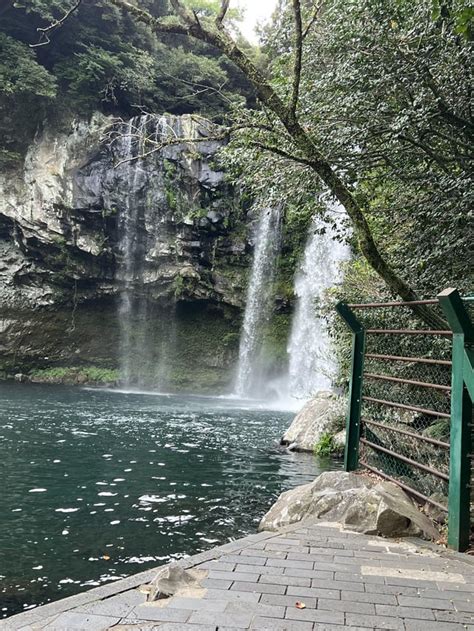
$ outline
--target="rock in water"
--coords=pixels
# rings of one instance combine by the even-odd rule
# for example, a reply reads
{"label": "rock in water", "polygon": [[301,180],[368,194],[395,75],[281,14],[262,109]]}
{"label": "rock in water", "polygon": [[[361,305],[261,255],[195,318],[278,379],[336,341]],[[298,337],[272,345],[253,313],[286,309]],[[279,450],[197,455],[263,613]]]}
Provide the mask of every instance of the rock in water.
{"label": "rock in water", "polygon": [[293,449],[300,451],[313,451],[314,447],[319,441],[324,433],[329,432],[334,433],[334,427],[339,419],[344,416],[344,410],[338,397],[330,392],[322,391],[317,394],[315,398],[307,402],[296,416],[288,429],[283,436],[281,442],[286,445],[294,443]]}
{"label": "rock in water", "polygon": [[401,488],[390,482],[379,482],[369,477],[339,471],[322,473],[315,481],[283,493],[261,521],[258,529],[274,531],[284,526],[312,517],[339,523],[347,529],[366,534],[382,535],[387,537],[404,536],[423,536],[429,539],[437,539],[441,535],[428,517],[419,511],[416,505]]}

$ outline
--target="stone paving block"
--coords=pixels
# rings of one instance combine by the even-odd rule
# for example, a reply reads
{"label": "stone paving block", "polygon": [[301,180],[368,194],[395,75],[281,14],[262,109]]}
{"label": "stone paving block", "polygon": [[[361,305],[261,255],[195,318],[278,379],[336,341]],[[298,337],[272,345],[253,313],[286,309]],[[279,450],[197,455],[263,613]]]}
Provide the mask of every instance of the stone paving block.
{"label": "stone paving block", "polygon": [[345,619],[345,623],[347,627],[359,626],[372,628],[385,629],[393,629],[399,631],[405,631],[404,623],[402,620],[395,617],[385,617],[377,615],[355,614],[347,613]]}
{"label": "stone paving block", "polygon": [[401,578],[386,576],[388,577],[384,577],[386,585],[403,586],[411,586],[417,588],[431,589],[436,588],[436,581],[419,580],[400,577]]}
{"label": "stone paving block", "polygon": [[376,593],[398,595],[416,595],[418,592],[417,588],[413,587],[409,587],[397,586],[381,584],[365,584],[365,591],[368,593]]}
{"label": "stone paving block", "polygon": [[430,620],[435,620],[435,616],[431,608],[413,607],[399,606],[376,604],[376,612],[378,615],[391,616],[403,618],[408,618]]}
{"label": "stone paving block", "polygon": [[265,583],[279,584],[289,586],[289,585],[303,587],[310,587],[311,579],[307,578],[298,577],[294,577],[286,575],[279,576],[269,575],[261,575],[259,581]]}
{"label": "stone paving block", "polygon": [[297,568],[303,570],[312,570],[314,563],[312,560],[306,560],[278,559],[268,559],[266,563],[267,566],[272,566],[282,568]]}
{"label": "stone paving block", "polygon": [[354,613],[358,613],[375,615],[377,613],[374,604],[370,603],[360,602],[345,600],[324,599],[320,598],[317,603],[317,609],[338,611]]}
{"label": "stone paving block", "polygon": [[360,573],[354,572],[334,572],[334,580],[350,582],[356,581],[357,582],[368,582],[366,578],[375,578],[373,577],[363,577]]}
{"label": "stone paving block", "polygon": [[368,592],[360,593],[362,592],[341,591],[341,599],[346,600],[360,602],[367,602],[375,604],[397,605],[397,600],[395,595],[389,594],[367,593]]}
{"label": "stone paving block", "polygon": [[297,560],[306,561],[310,559],[310,550],[308,547],[307,552],[299,552],[301,553],[289,551],[285,558],[292,560]]}
{"label": "stone paving block", "polygon": [[220,589],[225,590],[229,589],[233,581],[227,580],[212,579],[206,578],[208,579],[203,580],[201,584],[204,587],[210,589]]}
{"label": "stone paving block", "polygon": [[458,597],[454,602],[454,606],[457,611],[468,612],[470,612],[474,614],[474,593],[472,596],[472,600],[460,600]]}
{"label": "stone paving block", "polygon": [[237,601],[241,601],[251,603],[257,603],[260,597],[260,593],[254,592],[231,590],[225,590],[227,591],[209,589],[203,597],[203,599],[208,601],[213,599],[224,600],[228,602]]}
{"label": "stone paving block", "polygon": [[192,613],[189,619],[189,624],[198,624],[207,625],[210,627],[213,625],[218,627],[223,626],[234,627],[240,629],[248,629],[252,619],[254,617],[252,613],[238,613],[234,614],[230,613],[219,613],[200,611]]}
{"label": "stone paving block", "polygon": [[232,586],[230,591],[234,590],[261,593],[285,594],[286,589],[285,585],[270,584],[253,582],[236,581]]}
{"label": "stone paving block", "polygon": [[347,564],[329,563],[322,561],[316,561],[314,564],[314,569],[319,570],[323,570],[335,572],[341,572],[354,573],[354,565]]}
{"label": "stone paving block", "polygon": [[261,617],[257,616],[253,620],[250,627],[251,629],[261,631],[312,631],[313,627],[312,622],[308,622],[289,620],[280,620],[272,618]]}
{"label": "stone paving block", "polygon": [[310,579],[315,578],[315,574],[314,570],[300,569],[291,567],[289,568],[282,568],[284,576],[290,576],[306,578]]}
{"label": "stone paving block", "polygon": [[139,620],[170,622],[186,622],[190,614],[190,610],[183,610],[166,607],[159,607],[151,603],[150,604],[137,606],[130,613],[127,618],[132,620],[135,618]]}
{"label": "stone paving block", "polygon": [[234,601],[227,604],[225,611],[227,613],[252,613],[255,615],[273,618],[278,618],[283,619],[285,614],[285,606],[280,604],[278,605],[270,605],[262,603],[249,603],[241,601]]}
{"label": "stone paving block", "polygon": [[344,612],[314,609],[297,609],[288,607],[286,610],[286,619],[308,621],[322,623],[337,624],[344,625]]}
{"label": "stone paving block", "polygon": [[284,567],[277,567],[265,565],[263,566],[247,565],[243,565],[237,564],[235,567],[235,572],[248,574],[257,573],[260,575],[283,575]]}
{"label": "stone paving block", "polygon": [[341,592],[335,589],[313,588],[296,587],[292,586],[288,586],[287,591],[287,595],[297,596],[298,598],[305,597],[312,597],[317,598],[340,599]]}
{"label": "stone paving block", "polygon": [[[229,601],[222,599],[209,599],[195,598],[179,596],[172,597],[166,607],[172,609],[194,610],[198,611],[202,610],[220,612],[224,611]],[[223,594],[226,595],[227,591]]]}
{"label": "stone paving block", "polygon": [[438,581],[437,584],[438,589],[442,590],[446,590],[463,592],[467,592],[470,594],[474,594],[474,582],[467,582],[464,584],[457,583],[443,582]]}
{"label": "stone paving block", "polygon": [[146,602],[146,595],[136,590],[130,590],[120,594],[92,603],[75,608],[73,611],[81,613],[91,613],[97,615],[105,615],[123,617],[128,617],[129,612],[136,606]]}
{"label": "stone paving block", "polygon": [[[165,624],[154,625],[152,628],[153,631],[214,631],[215,627],[210,627],[207,625],[192,625],[185,623],[163,623]],[[132,626],[128,631],[135,631]],[[137,631],[141,631],[142,627],[139,627]],[[116,631],[117,627],[114,627],[114,631]]]}
{"label": "stone paving block", "polygon": [[223,572],[211,570],[209,572],[208,578],[212,579],[216,579],[236,581],[258,581],[259,573],[254,573],[228,572]]}
{"label": "stone paving block", "polygon": [[319,579],[312,579],[312,587],[316,588],[320,587],[324,589],[332,589],[343,590],[356,591],[365,592],[364,583],[360,582],[333,581],[327,581]]}
{"label": "stone paving block", "polygon": [[245,554],[248,550],[244,550],[238,555],[230,555],[223,557],[223,560],[228,563],[240,564],[249,565],[265,565],[266,561],[265,555],[260,556]]}
{"label": "stone paving block", "polygon": [[466,631],[466,627],[464,625],[457,623],[441,622],[418,620],[411,620],[405,619],[405,627],[406,631]]}
{"label": "stone paving block", "polygon": [[46,629],[53,631],[53,630],[62,631],[76,630],[99,631],[106,629],[116,624],[120,621],[120,617],[96,615],[85,613],[76,613],[73,611],[59,614],[54,620],[47,624]]}
{"label": "stone paving block", "polygon": [[408,607],[426,608],[431,609],[452,610],[454,609],[453,602],[446,600],[440,600],[432,598],[428,598],[412,596],[402,596],[404,595],[398,597],[398,601],[400,605]]}
{"label": "stone paving block", "polygon": [[434,614],[437,621],[443,621],[455,623],[469,624],[474,625],[474,615],[471,613],[462,612],[454,611],[447,611],[435,610]]}
{"label": "stone paving block", "polygon": [[236,563],[224,562],[220,560],[214,560],[208,561],[200,565],[198,569],[206,569],[214,571],[223,571],[230,572],[234,571]]}
{"label": "stone paving block", "polygon": [[[263,604],[282,606],[289,607],[295,607],[296,602],[298,602],[299,598],[295,596],[286,596],[270,594],[262,594],[259,602]],[[303,600],[307,608],[316,608],[317,603],[317,599],[312,597],[304,597],[299,600]]]}
{"label": "stone paving block", "polygon": [[252,548],[250,549],[246,549],[241,552],[242,556],[249,555],[253,557],[278,558],[286,558],[287,554],[286,550],[271,550],[267,549],[261,550]]}

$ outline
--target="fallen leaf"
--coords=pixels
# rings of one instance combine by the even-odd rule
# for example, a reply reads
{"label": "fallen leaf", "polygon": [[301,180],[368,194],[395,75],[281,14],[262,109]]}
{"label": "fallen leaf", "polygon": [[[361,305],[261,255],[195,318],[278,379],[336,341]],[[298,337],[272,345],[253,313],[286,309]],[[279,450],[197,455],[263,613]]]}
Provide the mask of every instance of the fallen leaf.
{"label": "fallen leaf", "polygon": [[305,609],[306,607],[305,603],[303,602],[298,601],[295,603],[295,607],[299,609]]}
{"label": "fallen leaf", "polygon": [[103,558],[105,560],[110,560],[110,556],[106,555],[103,555],[102,559]]}

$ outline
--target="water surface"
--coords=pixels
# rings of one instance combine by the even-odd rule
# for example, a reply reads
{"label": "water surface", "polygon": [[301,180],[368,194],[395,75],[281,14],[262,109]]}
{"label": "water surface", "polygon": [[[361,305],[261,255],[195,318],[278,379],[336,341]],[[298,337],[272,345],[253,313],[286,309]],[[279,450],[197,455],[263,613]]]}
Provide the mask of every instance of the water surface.
{"label": "water surface", "polygon": [[0,389],[0,458],[2,473],[2,492],[0,498],[0,607],[2,617],[118,579],[159,564],[213,547],[254,531],[262,515],[281,491],[311,480],[322,470],[340,467],[338,462],[318,461],[311,455],[285,453],[275,444],[291,420],[291,413],[256,409],[235,401],[201,397],[165,396],[19,384],[1,384]]}

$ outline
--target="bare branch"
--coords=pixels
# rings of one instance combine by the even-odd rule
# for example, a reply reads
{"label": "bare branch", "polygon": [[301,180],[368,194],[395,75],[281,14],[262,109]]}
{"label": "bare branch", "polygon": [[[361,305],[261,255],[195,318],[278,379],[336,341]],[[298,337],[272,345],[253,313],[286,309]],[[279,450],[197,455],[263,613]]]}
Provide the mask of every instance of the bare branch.
{"label": "bare branch", "polygon": [[292,94],[289,109],[289,116],[290,120],[295,120],[299,96],[299,92],[302,66],[302,45],[303,41],[302,22],[300,0],[293,0],[293,7],[295,31],[295,40],[294,44],[295,48],[294,55],[293,78]]}
{"label": "bare branch", "polygon": [[229,7],[230,1],[231,0],[222,0],[221,3],[221,7],[218,15],[216,19],[216,23],[219,27],[222,23],[225,17]]}
{"label": "bare branch", "polygon": [[51,24],[44,28],[38,27],[36,31],[40,33],[40,38],[38,43],[34,44],[30,44],[30,47],[33,48],[46,45],[50,43],[50,35],[56,30],[61,27],[72,14],[78,9],[81,4],[82,0],[77,0],[76,4],[68,11],[58,20],[54,20]]}
{"label": "bare branch", "polygon": [[275,154],[291,161],[299,163],[312,168],[314,167],[314,163],[302,157],[291,154],[277,147],[254,141],[255,142],[251,142],[251,145],[261,149]]}
{"label": "bare branch", "polygon": [[302,36],[303,39],[305,39],[314,24],[319,16],[323,4],[322,0],[318,2],[312,15],[303,31]]}

